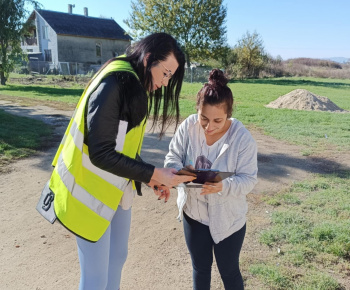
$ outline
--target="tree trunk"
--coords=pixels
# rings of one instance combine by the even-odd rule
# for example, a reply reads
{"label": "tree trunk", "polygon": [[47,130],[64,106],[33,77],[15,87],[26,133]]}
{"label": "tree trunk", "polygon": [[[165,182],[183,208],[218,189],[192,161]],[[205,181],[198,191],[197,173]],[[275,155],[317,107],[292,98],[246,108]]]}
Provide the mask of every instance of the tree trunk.
{"label": "tree trunk", "polygon": [[190,64],[191,66],[190,62],[190,58],[189,53],[186,52],[185,54],[186,58],[187,68],[190,69]]}
{"label": "tree trunk", "polygon": [[7,80],[3,71],[0,72],[1,85],[6,85],[6,82]]}
{"label": "tree trunk", "polygon": [[0,72],[0,84],[2,85],[6,85],[6,82],[7,80],[5,76],[5,69],[6,65],[4,65],[8,63],[7,54],[7,50],[8,46],[2,39],[0,43],[1,51],[1,55]]}

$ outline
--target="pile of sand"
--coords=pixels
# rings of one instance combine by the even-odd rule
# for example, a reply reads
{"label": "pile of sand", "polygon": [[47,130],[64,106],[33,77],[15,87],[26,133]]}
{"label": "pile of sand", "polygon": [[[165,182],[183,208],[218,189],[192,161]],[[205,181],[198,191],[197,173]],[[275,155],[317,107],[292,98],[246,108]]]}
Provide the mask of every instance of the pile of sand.
{"label": "pile of sand", "polygon": [[286,94],[271,102],[264,107],[273,108],[283,108],[299,110],[316,111],[344,112],[343,113],[350,112],[340,108],[326,97],[316,95],[304,89],[296,89],[287,94]]}

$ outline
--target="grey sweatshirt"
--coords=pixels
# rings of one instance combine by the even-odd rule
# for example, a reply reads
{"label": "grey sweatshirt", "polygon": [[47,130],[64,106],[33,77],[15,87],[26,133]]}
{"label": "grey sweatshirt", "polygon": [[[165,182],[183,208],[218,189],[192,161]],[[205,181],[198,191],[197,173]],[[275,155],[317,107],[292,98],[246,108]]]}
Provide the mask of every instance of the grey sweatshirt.
{"label": "grey sweatshirt", "polygon": [[[218,243],[243,227],[246,222],[246,215],[248,208],[246,200],[246,196],[254,187],[257,182],[257,148],[256,143],[248,130],[244,127],[242,123],[236,119],[232,118],[227,137],[224,141],[218,156],[211,166],[212,169],[234,172],[234,175],[223,180],[223,190],[218,194],[208,194],[206,200],[208,203],[209,225],[210,232],[215,243]],[[190,116],[182,122],[170,143],[169,147],[169,151],[165,158],[165,167],[174,168],[178,170],[187,165],[193,164],[193,160],[199,155],[200,149],[198,145],[199,131],[203,130],[198,119],[198,115],[195,114]],[[192,198],[200,198],[197,188],[188,188],[184,185],[178,187],[178,197],[177,201],[180,213],[178,218],[181,219],[183,205],[190,206],[186,201],[189,194]]]}

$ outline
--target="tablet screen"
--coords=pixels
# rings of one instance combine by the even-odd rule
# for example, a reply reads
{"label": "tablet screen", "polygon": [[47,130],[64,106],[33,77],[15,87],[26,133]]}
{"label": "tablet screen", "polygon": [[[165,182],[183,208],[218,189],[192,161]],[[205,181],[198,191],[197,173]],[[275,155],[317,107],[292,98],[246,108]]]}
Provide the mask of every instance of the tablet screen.
{"label": "tablet screen", "polygon": [[187,168],[183,168],[176,173],[179,175],[187,175],[194,176],[198,177],[196,179],[192,181],[192,183],[196,183],[203,184],[206,182],[219,182],[226,178],[231,176],[235,174],[232,172],[223,172],[216,170],[201,169],[191,170]]}

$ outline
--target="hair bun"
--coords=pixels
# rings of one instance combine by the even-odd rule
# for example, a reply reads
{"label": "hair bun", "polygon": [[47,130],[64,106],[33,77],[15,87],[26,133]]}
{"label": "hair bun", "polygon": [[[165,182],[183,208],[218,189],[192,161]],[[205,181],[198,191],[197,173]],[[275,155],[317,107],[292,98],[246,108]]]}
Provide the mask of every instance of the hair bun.
{"label": "hair bun", "polygon": [[228,84],[228,80],[224,75],[224,74],[221,70],[217,69],[213,69],[210,73],[208,80],[208,83],[213,86],[226,86],[227,82]]}

